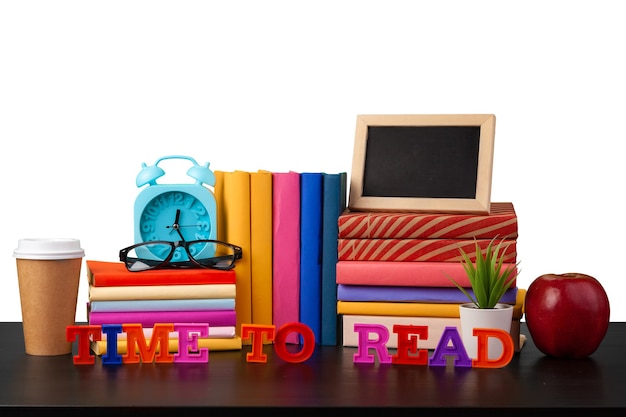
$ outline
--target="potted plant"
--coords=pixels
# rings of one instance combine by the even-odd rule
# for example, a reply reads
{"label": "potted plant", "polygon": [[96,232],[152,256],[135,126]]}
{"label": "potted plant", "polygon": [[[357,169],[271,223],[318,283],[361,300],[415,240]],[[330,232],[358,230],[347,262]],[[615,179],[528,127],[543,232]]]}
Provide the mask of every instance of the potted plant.
{"label": "potted plant", "polygon": [[[463,249],[459,248],[464,268],[472,289],[472,293],[449,276],[449,278],[465,295],[470,302],[460,305],[460,315],[462,339],[468,354],[471,358],[476,358],[477,340],[473,333],[473,328],[503,329],[509,333],[512,321],[513,305],[500,303],[500,300],[505,293],[516,281],[518,263],[514,264],[508,264],[504,262],[507,246],[504,239],[497,242],[494,237],[483,251],[477,242],[475,242],[475,262]],[[502,352],[502,346],[499,340],[489,339],[489,359],[496,359],[500,357]]]}

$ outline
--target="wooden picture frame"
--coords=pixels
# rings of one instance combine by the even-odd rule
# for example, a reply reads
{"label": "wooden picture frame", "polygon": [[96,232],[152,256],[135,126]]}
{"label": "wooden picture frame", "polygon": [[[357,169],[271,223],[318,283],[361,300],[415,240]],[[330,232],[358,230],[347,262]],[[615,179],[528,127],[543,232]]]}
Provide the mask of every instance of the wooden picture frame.
{"label": "wooden picture frame", "polygon": [[350,186],[348,208],[353,211],[391,211],[489,214],[490,206],[495,130],[495,116],[491,114],[442,114],[438,115],[358,115],[357,118]]}

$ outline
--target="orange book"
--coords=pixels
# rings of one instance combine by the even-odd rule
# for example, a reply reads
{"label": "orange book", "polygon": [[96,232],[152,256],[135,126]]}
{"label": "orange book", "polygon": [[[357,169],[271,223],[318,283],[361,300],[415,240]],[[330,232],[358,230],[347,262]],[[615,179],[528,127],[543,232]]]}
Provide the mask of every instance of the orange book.
{"label": "orange book", "polygon": [[272,235],[272,172],[261,170],[250,173],[251,225],[251,253],[252,323],[269,325],[273,324],[272,317],[272,287],[273,269],[272,262],[273,258]]}
{"label": "orange book", "polygon": [[251,225],[250,210],[250,173],[243,171],[226,172],[216,171],[216,179],[215,192],[217,208],[217,217],[218,239],[242,247],[242,258],[238,260],[235,267],[237,291],[236,296],[237,326],[237,334],[240,334],[241,325],[252,323],[251,252],[251,240],[250,229]]}
{"label": "orange book", "polygon": [[117,286],[142,286],[175,285],[220,284],[236,284],[236,278],[234,270],[220,270],[204,268],[174,269],[159,269],[137,272],[132,272],[128,271],[123,262],[114,262],[90,260],[86,260],[86,272],[89,283],[94,287]]}

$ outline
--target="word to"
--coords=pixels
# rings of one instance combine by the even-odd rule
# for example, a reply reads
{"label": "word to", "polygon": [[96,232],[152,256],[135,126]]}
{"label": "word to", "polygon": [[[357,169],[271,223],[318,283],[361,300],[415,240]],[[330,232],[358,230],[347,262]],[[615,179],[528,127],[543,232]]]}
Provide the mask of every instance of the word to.
{"label": "word to", "polygon": [[[394,325],[392,330],[397,336],[397,353],[391,356],[386,346],[389,336],[388,328],[380,325],[356,323],[353,328],[358,334],[357,352],[353,357],[354,363],[374,363],[377,357],[380,364],[447,366],[446,357],[453,357],[455,367],[500,368],[506,366],[514,355],[514,346],[510,334],[504,330],[475,328],[472,333],[477,339],[477,359],[470,359],[456,327],[445,327],[432,356],[428,358],[428,349],[418,349],[418,339],[428,339],[428,326]],[[141,324],[67,325],[66,336],[69,343],[78,340],[77,354],[72,357],[75,365],[89,365],[95,363],[95,358],[90,349],[90,341],[102,341],[102,335],[106,334],[106,353],[102,355],[102,365],[130,364],[142,362],[175,363],[209,362],[209,348],[198,348],[198,337],[208,337],[209,324],[183,323],[162,323],[154,325],[152,335],[147,342]],[[263,352],[264,340],[272,342],[277,356],[286,362],[297,363],[305,361],[314,353],[315,339],[313,331],[303,323],[293,322],[284,325],[277,330],[274,325],[259,325],[245,324],[241,326],[242,340],[251,339],[251,351],[246,354],[247,362],[267,363],[267,355]],[[494,359],[488,359],[488,342],[490,338],[497,338],[503,346],[501,357]],[[302,342],[300,352],[290,352],[287,348],[286,337],[293,332],[300,333]],[[121,356],[117,348],[117,335],[126,332],[128,350]],[[178,331],[178,350],[173,354],[168,350],[169,333]]]}

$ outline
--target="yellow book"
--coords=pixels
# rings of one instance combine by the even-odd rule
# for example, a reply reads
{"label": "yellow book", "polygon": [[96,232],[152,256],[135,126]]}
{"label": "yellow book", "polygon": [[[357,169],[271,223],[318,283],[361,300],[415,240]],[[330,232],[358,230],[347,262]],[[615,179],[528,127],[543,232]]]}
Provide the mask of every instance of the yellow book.
{"label": "yellow book", "polygon": [[[392,316],[404,316],[441,317],[456,318],[460,317],[459,307],[459,303],[430,303],[408,302],[361,302],[337,301],[337,314]],[[518,320],[522,318],[526,291],[525,289],[518,289],[516,300],[513,312],[513,318]]]}
{"label": "yellow book", "polygon": [[364,315],[393,316],[411,316],[434,317],[459,317],[459,303],[430,303],[408,302],[365,302],[343,301],[337,301],[337,314]]}
{"label": "yellow book", "polygon": [[224,187],[224,171],[214,171],[215,181],[214,192],[214,196],[216,200],[217,232],[217,240],[225,240],[225,234],[224,207],[224,195],[223,191]]}
{"label": "yellow book", "polygon": [[[240,336],[236,336],[232,338],[198,338],[198,348],[207,348],[211,351],[241,350],[242,346],[242,340]],[[90,341],[92,351],[97,355],[102,355],[106,353],[107,341]],[[168,339],[168,349],[169,353],[177,353],[179,344],[177,339]],[[127,344],[126,340],[120,340],[117,342],[118,350],[118,354],[122,355],[127,353]],[[135,351],[138,353],[140,349],[136,348]],[[157,347],[156,352],[159,352],[159,347]]]}
{"label": "yellow book", "polygon": [[217,206],[218,239],[242,247],[242,259],[238,260],[235,266],[237,292],[236,294],[237,334],[241,335],[241,324],[252,324],[251,275],[251,246],[250,223],[250,173],[243,171],[225,172],[216,170],[216,183],[215,190]]}
{"label": "yellow book", "polygon": [[252,305],[252,323],[268,325],[273,324],[272,317],[272,258],[273,254],[272,237],[272,172],[261,170],[250,173],[251,241],[251,255],[252,263],[251,267]]}

